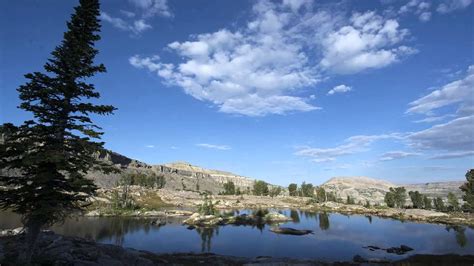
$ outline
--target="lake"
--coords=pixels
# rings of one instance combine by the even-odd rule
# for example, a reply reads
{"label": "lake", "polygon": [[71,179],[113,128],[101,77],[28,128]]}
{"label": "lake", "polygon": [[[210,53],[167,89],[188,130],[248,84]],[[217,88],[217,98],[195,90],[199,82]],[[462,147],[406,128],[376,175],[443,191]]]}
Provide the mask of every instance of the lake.
{"label": "lake", "polygon": [[[54,231],[61,234],[93,239],[101,243],[114,244],[157,253],[186,252],[210,252],[218,254],[246,257],[266,256],[316,259],[324,261],[350,261],[356,254],[369,258],[399,259],[415,254],[474,254],[474,229],[463,226],[450,226],[410,222],[359,215],[348,216],[334,213],[319,213],[291,210],[280,210],[284,214],[291,217],[292,221],[280,226],[314,230],[314,234],[301,236],[281,235],[271,232],[268,225],[259,228],[248,226],[223,226],[213,229],[198,229],[190,230],[181,225],[182,219],[176,218],[168,218],[168,223],[161,227],[153,226],[150,222],[157,219],[121,217],[80,217],[68,219],[64,224],[52,227]],[[370,245],[384,248],[397,247],[403,244],[411,247],[415,250],[403,255],[389,254],[382,250],[371,251],[364,247]],[[0,229],[12,228],[20,226],[18,215],[0,213]],[[236,213],[245,213],[250,211],[244,210]]]}

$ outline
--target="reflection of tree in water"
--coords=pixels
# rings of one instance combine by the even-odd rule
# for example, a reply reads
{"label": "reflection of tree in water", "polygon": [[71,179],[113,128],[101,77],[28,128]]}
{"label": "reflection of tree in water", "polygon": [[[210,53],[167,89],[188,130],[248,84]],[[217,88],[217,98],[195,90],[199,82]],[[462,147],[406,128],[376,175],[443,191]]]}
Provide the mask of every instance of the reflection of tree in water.
{"label": "reflection of tree in water", "polygon": [[255,227],[256,227],[261,231],[259,232],[263,232],[263,230],[265,227],[265,223],[263,219],[269,212],[269,210],[267,209],[259,209],[257,210],[253,210],[252,213],[256,219],[256,222]]}
{"label": "reflection of tree in water", "polygon": [[218,227],[212,228],[199,228],[200,227],[196,228],[197,233],[198,232],[201,237],[201,252],[210,252],[211,250],[211,241],[214,235],[214,232],[217,236],[219,234]]}
{"label": "reflection of tree in water", "polygon": [[454,225],[449,225],[445,227],[448,232],[452,229],[455,231],[455,236],[457,244],[461,247],[465,247],[467,244],[467,236],[466,238],[465,232],[466,228],[462,226]]}
{"label": "reflection of tree in water", "polygon": [[124,240],[124,236],[128,233],[132,233],[142,229],[147,233],[150,229],[150,220],[136,219],[112,218],[108,220],[106,226],[101,227],[99,231],[97,232],[96,236],[96,240],[99,241],[105,239],[114,240],[114,244],[118,245],[122,245]]}
{"label": "reflection of tree in water", "polygon": [[297,210],[293,210],[293,208],[290,212],[290,216],[293,222],[295,223],[299,223],[300,221],[300,219],[299,214]]}
{"label": "reflection of tree in water", "polygon": [[371,225],[372,222],[372,216],[365,216],[368,220]]}
{"label": "reflection of tree in water", "polygon": [[320,229],[323,230],[328,230],[330,226],[329,218],[329,214],[324,212],[318,214],[319,224]]}

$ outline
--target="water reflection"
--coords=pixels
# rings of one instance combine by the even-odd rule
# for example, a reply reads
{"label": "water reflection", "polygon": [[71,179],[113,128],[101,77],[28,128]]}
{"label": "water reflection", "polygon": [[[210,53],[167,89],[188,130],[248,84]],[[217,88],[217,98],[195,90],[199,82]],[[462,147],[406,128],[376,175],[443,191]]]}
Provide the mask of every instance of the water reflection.
{"label": "water reflection", "polygon": [[319,227],[322,231],[327,230],[330,228],[329,215],[328,213],[322,212],[323,213],[319,213],[318,217],[319,221]]}
{"label": "water reflection", "polygon": [[196,232],[200,235],[201,239],[201,252],[210,252],[211,250],[211,243],[213,236],[214,238],[214,233],[217,237],[219,234],[219,228],[217,227],[215,228],[196,228]]}
{"label": "water reflection", "polygon": [[466,227],[454,225],[448,225],[447,227],[446,225],[446,229],[449,233],[449,231],[454,230],[455,234],[455,238],[457,243],[460,247],[464,247],[466,246],[468,241],[466,235],[465,236]]}
{"label": "water reflection", "polygon": [[[221,254],[252,257],[263,256],[303,258],[312,258],[332,261],[351,260],[357,254],[366,257],[400,259],[405,256],[393,255],[382,252],[378,253],[361,248],[368,245],[383,247],[394,247],[403,244],[414,248],[414,251],[406,256],[415,254],[444,254],[448,253],[465,254],[474,254],[474,229],[463,226],[445,226],[408,222],[403,223],[392,219],[384,219],[374,216],[352,215],[348,220],[343,214],[301,211],[288,209],[280,211],[285,215],[291,217],[291,221],[280,226],[301,229],[312,229],[319,226],[319,230],[313,235],[301,236],[289,236],[272,233],[265,224],[250,226],[225,226],[217,228],[197,228],[189,231],[182,224],[182,218],[169,218],[167,224],[160,227],[151,224],[154,219],[115,217],[80,217],[67,220],[64,224],[55,226],[51,229],[61,234],[90,238],[99,242],[117,244],[127,247],[160,253],[181,252],[210,252]],[[12,228],[20,226],[18,217],[0,214],[0,229]],[[242,210],[233,214],[252,214],[262,218],[269,211],[263,210]]]}
{"label": "water reflection", "polygon": [[299,212],[296,210],[292,209],[291,211],[290,209],[290,216],[293,222],[295,223],[299,223],[300,221]]}
{"label": "water reflection", "polygon": [[368,220],[371,225],[372,223],[372,216],[365,216]]}

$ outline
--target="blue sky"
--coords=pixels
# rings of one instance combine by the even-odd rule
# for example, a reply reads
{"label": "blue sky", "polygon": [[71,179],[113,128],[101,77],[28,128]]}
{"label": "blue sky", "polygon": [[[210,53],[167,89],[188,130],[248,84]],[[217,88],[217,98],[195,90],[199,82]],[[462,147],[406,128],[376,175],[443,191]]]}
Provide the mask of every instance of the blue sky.
{"label": "blue sky", "polygon": [[[97,45],[100,51],[96,61],[106,64],[108,72],[94,77],[93,81],[102,95],[100,102],[115,105],[119,110],[112,116],[94,118],[106,133],[103,138],[107,148],[148,163],[164,163],[179,160],[210,168],[225,170],[283,185],[304,181],[319,184],[334,176],[366,176],[386,179],[396,183],[415,183],[433,181],[462,180],[467,169],[474,167],[474,7],[472,0],[412,1],[339,1],[284,0],[280,1],[186,0],[102,0],[102,39]],[[19,104],[16,88],[25,82],[23,74],[41,70],[49,54],[60,41],[66,28],[65,23],[77,1],[0,1],[0,83],[1,93],[0,122],[20,123],[31,116],[15,107]]]}

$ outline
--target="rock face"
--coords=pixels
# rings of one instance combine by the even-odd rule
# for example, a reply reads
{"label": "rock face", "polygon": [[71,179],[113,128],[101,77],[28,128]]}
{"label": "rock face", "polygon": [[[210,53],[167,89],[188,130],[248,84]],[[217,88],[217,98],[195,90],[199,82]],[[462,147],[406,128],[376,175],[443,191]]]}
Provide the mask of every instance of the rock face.
{"label": "rock face", "polygon": [[416,184],[412,184],[404,185],[407,191],[419,191],[420,193],[428,195],[430,197],[439,197],[446,198],[449,192],[453,193],[461,200],[463,192],[458,188],[465,182],[461,181],[453,181],[451,182],[435,182]]}
{"label": "rock face", "polygon": [[[253,179],[227,172],[207,169],[189,164],[185,162],[178,162],[160,165],[150,165],[127,157],[111,151],[106,151],[96,154],[97,158],[114,165],[126,173],[139,173],[147,175],[155,174],[164,176],[166,181],[165,188],[173,190],[208,191],[216,194],[224,190],[223,186],[226,182],[231,181],[243,192],[252,190],[254,179]],[[93,180],[99,187],[106,188],[111,188],[115,186],[120,178],[121,174],[112,173],[108,174],[104,174],[96,171],[92,171],[88,173],[87,177]]]}
{"label": "rock face", "polygon": [[327,191],[336,193],[336,197],[340,198],[344,200],[349,196],[354,199],[357,204],[360,200],[363,204],[367,200],[371,202],[371,204],[378,203],[383,203],[385,194],[389,189],[391,187],[395,187],[396,185],[387,181],[383,180],[375,179],[367,177],[334,177],[323,184],[322,187]]}

